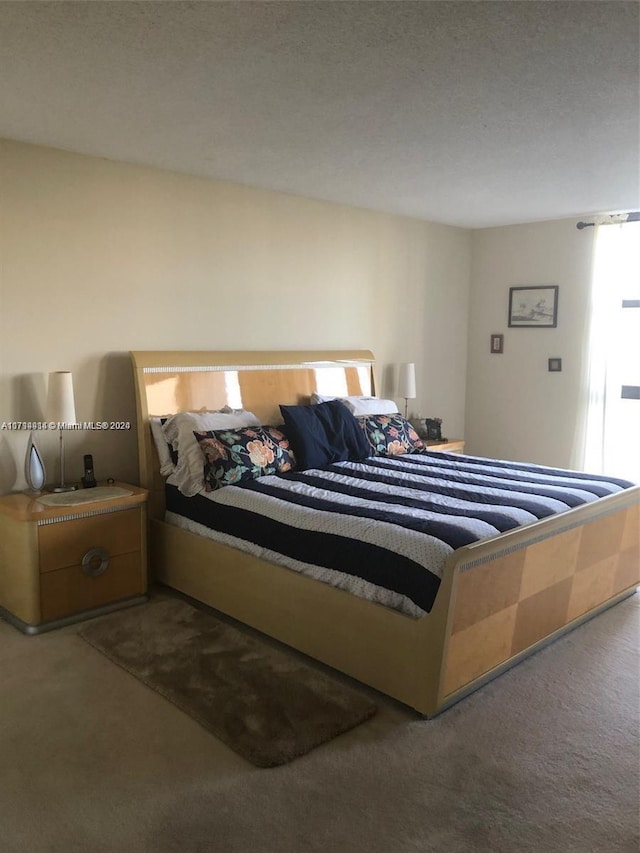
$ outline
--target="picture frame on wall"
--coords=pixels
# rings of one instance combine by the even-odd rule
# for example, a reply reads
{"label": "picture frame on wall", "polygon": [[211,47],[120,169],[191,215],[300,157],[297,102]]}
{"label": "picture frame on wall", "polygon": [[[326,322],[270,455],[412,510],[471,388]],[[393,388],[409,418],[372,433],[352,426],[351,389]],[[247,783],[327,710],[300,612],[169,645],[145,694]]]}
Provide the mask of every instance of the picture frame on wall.
{"label": "picture frame on wall", "polygon": [[508,327],[541,328],[555,328],[557,324],[558,298],[559,286],[555,285],[543,286],[513,287],[509,288],[509,298]]}

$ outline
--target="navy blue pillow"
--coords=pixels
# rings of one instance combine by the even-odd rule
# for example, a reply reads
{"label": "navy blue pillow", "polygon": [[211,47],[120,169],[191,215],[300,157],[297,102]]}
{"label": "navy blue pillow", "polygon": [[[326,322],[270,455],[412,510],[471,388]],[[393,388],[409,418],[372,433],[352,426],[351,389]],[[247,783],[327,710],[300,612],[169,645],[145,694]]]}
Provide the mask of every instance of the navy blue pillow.
{"label": "navy blue pillow", "polygon": [[371,449],[364,433],[353,414],[338,399],[314,405],[304,406],[291,406],[281,405],[280,409],[286,426],[286,433],[297,460],[298,469],[318,468],[325,467],[333,462],[364,459],[371,454]]}

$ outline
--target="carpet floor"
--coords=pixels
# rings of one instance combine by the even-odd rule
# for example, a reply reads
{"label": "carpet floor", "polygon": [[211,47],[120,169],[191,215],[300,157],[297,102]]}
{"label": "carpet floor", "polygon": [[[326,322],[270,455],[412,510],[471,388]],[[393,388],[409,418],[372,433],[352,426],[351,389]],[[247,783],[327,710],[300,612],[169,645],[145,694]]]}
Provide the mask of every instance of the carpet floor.
{"label": "carpet floor", "polygon": [[79,631],[80,635],[103,654],[180,708],[238,753],[258,767],[271,767],[285,764],[372,717],[378,709],[367,696],[305,662],[301,657],[276,648],[246,631],[228,624],[180,599],[167,599],[126,610],[86,623]]}
{"label": "carpet floor", "polygon": [[377,716],[285,766],[269,769],[254,768],[181,711],[91,648],[72,627],[28,638],[0,620],[0,850],[9,853],[355,853],[637,853],[639,841],[639,725],[638,640],[640,597],[636,595],[590,621],[430,721],[370,691],[379,709]]}

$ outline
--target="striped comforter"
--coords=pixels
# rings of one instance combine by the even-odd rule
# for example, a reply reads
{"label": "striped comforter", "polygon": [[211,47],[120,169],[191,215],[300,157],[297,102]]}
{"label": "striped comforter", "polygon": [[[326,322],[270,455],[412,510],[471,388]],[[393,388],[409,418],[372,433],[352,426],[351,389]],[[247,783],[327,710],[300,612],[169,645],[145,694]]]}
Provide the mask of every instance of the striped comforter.
{"label": "striped comforter", "polygon": [[448,555],[457,548],[592,501],[633,485],[627,481],[538,466],[453,454],[437,453],[394,457],[372,457],[360,462],[341,462],[329,467],[264,477],[187,499],[174,487],[167,486],[167,521],[397,610],[415,618],[431,610]]}

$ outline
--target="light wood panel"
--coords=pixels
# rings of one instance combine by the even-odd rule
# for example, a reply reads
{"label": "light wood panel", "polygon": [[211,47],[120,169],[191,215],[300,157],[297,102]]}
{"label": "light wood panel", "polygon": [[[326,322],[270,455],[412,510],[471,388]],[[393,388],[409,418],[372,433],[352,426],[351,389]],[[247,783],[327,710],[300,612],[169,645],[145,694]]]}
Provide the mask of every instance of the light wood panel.
{"label": "light wood panel", "polygon": [[39,586],[40,577],[39,568],[37,526],[33,523],[16,523],[8,514],[0,513],[0,605],[28,624],[35,624],[41,621]]}
{"label": "light wood panel", "polygon": [[40,559],[40,569],[43,573],[80,563],[85,553],[93,548],[99,547],[104,549],[113,556],[139,550],[140,546],[140,515],[137,508],[132,508],[54,524],[39,526]]}
{"label": "light wood panel", "polygon": [[131,494],[120,496],[114,499],[89,501],[85,503],[68,506],[61,505],[53,506],[41,502],[38,495],[25,492],[18,492],[0,496],[0,515],[7,517],[18,522],[56,522],[65,520],[70,517],[90,515],[94,513],[101,514],[109,511],[111,507],[126,508],[139,506],[146,501],[146,490],[127,483],[116,482],[112,484],[127,490]]}
{"label": "light wood panel", "polygon": [[[450,694],[571,624],[575,620],[640,583],[640,550],[637,546],[638,506],[625,507],[621,508],[528,545],[524,542],[514,551],[457,574],[451,625],[451,633],[444,673],[444,696]],[[616,508],[627,497],[623,494],[614,496]],[[602,505],[590,505],[591,512],[602,511]],[[563,517],[569,525],[577,513]],[[544,530],[544,525],[534,525],[535,530]]]}
{"label": "light wood panel", "polygon": [[107,571],[97,577],[85,575],[80,565],[60,569],[43,574],[41,581],[41,595],[42,619],[46,621],[53,620],[96,607],[146,593],[145,575],[142,570],[140,551],[130,553],[111,557]]}
{"label": "light wood panel", "polygon": [[461,454],[464,453],[465,443],[464,439],[451,439],[444,441],[433,441],[429,440],[425,442],[431,452],[438,452],[457,453]]}

